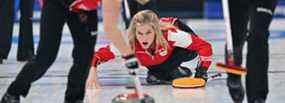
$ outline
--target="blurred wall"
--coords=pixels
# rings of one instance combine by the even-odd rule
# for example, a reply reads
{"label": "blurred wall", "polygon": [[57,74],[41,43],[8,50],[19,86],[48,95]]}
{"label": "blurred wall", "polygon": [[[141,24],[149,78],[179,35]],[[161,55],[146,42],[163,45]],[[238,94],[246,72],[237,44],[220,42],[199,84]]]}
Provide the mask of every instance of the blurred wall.
{"label": "blurred wall", "polygon": [[158,10],[159,11],[161,16],[172,16],[188,18],[202,18],[204,15],[203,10],[204,12],[204,6],[205,2],[204,1],[206,0],[157,0]]}
{"label": "blurred wall", "polygon": [[[204,4],[205,4],[204,7],[205,8],[204,11],[204,18],[212,19],[216,19],[223,18],[222,8],[222,4],[221,1],[223,0],[206,0]],[[275,18],[285,18],[285,0],[278,0],[278,4],[274,14]]]}
{"label": "blurred wall", "polygon": [[[160,12],[162,16],[173,16],[191,18],[200,18],[215,19],[219,19],[223,18],[222,8],[222,4],[221,1],[223,0],[156,0],[158,1],[158,5],[157,3]],[[285,0],[279,0],[278,3],[275,13],[275,18],[285,18]]]}
{"label": "blurred wall", "polygon": [[[221,19],[223,18],[222,9],[221,0],[157,0],[158,11],[160,12],[160,16],[173,16],[183,18],[192,18],[211,19]],[[278,3],[278,5],[275,12],[275,18],[285,18],[285,0],[279,0]],[[37,21],[39,20],[40,16],[40,8],[38,0],[36,0],[35,3],[34,9],[35,11],[34,16],[34,20]],[[18,10],[19,6],[19,0],[15,0],[15,10]],[[16,11],[16,20],[18,20],[19,16],[18,18],[19,15]],[[99,11],[99,15],[101,15],[101,14]]]}

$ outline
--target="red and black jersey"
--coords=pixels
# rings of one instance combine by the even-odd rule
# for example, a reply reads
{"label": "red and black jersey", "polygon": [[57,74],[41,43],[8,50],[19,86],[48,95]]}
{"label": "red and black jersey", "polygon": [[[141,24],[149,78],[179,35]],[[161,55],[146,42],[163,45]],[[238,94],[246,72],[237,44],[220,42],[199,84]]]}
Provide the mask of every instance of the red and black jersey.
{"label": "red and black jersey", "polygon": [[[168,42],[168,47],[166,51],[162,46],[158,46],[158,50],[153,50],[156,52],[152,53],[149,53],[148,50],[143,49],[138,42],[135,45],[135,54],[141,64],[142,65],[148,67],[158,65],[163,63],[168,60],[171,55],[173,55],[173,51],[175,47],[185,48],[186,49],[190,51],[196,51],[199,56],[200,62],[200,66],[207,68],[209,67],[212,61],[211,59],[212,57],[212,48],[210,44],[211,43],[209,43],[198,36],[194,34],[189,33],[179,30],[180,29],[170,28],[172,29],[164,30],[163,35]],[[101,48],[94,54],[99,60],[102,59],[103,61],[107,61],[114,58],[114,56],[104,56],[104,54],[113,55],[115,54],[109,49],[105,48]],[[105,57],[112,57],[110,58],[103,58]]]}

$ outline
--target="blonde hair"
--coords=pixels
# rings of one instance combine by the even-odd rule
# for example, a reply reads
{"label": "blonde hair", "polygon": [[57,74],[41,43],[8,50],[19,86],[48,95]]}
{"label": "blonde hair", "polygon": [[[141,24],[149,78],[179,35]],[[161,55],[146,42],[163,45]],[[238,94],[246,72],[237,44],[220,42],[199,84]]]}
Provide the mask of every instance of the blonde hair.
{"label": "blonde hair", "polygon": [[158,50],[158,47],[161,45],[166,51],[168,47],[168,43],[167,41],[163,36],[163,34],[160,28],[160,24],[158,16],[152,11],[150,10],[142,10],[134,15],[130,23],[128,30],[128,36],[129,42],[133,50],[135,50],[136,36],[136,34],[137,26],[141,25],[145,25],[146,24],[151,26],[154,31],[155,37],[154,43],[156,44],[156,50]]}

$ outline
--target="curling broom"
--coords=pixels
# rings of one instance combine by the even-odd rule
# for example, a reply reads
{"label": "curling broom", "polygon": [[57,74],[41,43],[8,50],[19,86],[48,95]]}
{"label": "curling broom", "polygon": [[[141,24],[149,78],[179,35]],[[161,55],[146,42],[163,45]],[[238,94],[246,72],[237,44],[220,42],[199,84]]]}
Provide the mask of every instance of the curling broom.
{"label": "curling broom", "polygon": [[222,0],[223,12],[225,23],[226,29],[225,27],[226,33],[226,47],[227,55],[226,53],[227,57],[226,59],[227,63],[226,64],[218,62],[216,65],[217,66],[217,70],[220,71],[224,71],[228,73],[232,73],[234,74],[241,75],[246,74],[246,69],[242,67],[238,66],[237,67],[234,63],[233,46],[232,36],[230,21],[229,9],[228,4],[228,0]]}

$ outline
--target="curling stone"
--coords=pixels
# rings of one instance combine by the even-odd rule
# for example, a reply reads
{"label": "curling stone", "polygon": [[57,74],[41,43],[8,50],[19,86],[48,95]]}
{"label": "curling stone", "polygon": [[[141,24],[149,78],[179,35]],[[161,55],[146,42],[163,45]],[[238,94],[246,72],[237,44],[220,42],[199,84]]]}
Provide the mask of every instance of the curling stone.
{"label": "curling stone", "polygon": [[125,94],[120,94],[114,98],[112,99],[112,103],[155,103],[154,98],[146,94],[143,95],[145,96],[141,99],[139,99],[138,95],[135,93],[123,93]]}

